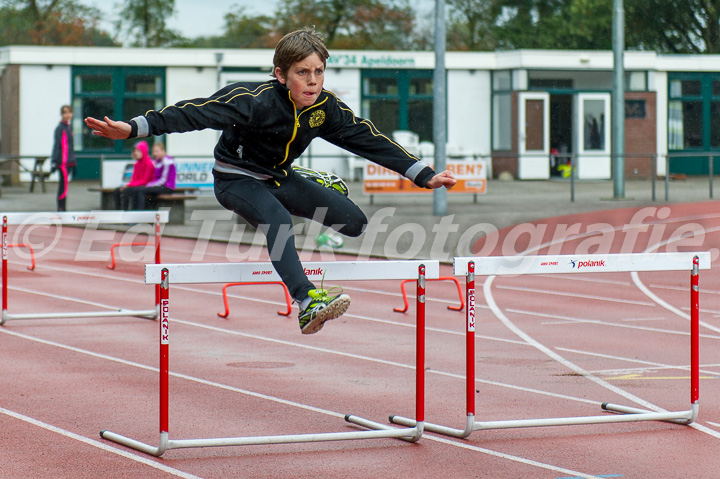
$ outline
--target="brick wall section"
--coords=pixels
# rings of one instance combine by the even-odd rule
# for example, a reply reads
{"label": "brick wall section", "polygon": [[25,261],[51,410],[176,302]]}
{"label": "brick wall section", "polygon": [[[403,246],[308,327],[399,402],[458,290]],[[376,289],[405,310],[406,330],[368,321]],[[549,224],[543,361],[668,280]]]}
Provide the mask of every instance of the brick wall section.
{"label": "brick wall section", "polygon": [[[643,119],[625,118],[625,179],[649,179],[653,173],[651,167],[651,158],[647,155],[656,153],[657,138],[656,133],[657,124],[656,97],[656,92],[626,92],[625,96],[626,100],[645,100],[646,117]],[[634,154],[645,155],[636,157],[631,156]]]}
{"label": "brick wall section", "polygon": [[[9,65],[4,70],[0,79],[0,94],[2,99],[2,103],[0,123],[0,154],[9,155],[19,155],[19,94],[20,90],[19,69],[19,65]],[[18,174],[13,174],[12,182],[18,182]],[[16,171],[19,169],[15,162],[10,167]]]}
{"label": "brick wall section", "polygon": [[19,66],[15,65],[9,65],[3,72],[0,82],[0,92],[3,101],[2,108],[0,151],[3,154],[19,154],[19,93],[20,89],[19,80]]}

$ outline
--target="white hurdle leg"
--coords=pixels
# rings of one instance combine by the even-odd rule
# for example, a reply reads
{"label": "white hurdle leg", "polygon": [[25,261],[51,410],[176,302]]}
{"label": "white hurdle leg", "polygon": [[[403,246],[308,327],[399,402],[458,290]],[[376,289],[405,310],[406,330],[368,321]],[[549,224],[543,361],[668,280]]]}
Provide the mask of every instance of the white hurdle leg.
{"label": "white hurdle leg", "polygon": [[[175,269],[180,278],[179,282],[204,283],[216,282],[221,283],[245,281],[247,277],[262,278],[264,282],[276,282],[270,263],[171,265],[146,265],[146,283],[160,282],[160,444],[156,447],[107,430],[100,431],[101,437],[151,455],[162,456],[167,450],[184,448],[275,444],[385,438],[395,438],[415,442],[421,438],[424,424],[425,350],[425,281],[428,268],[433,279],[439,277],[439,263],[435,261],[413,261],[379,262],[364,262],[305,263],[306,269],[331,280],[351,279],[355,280],[406,279],[411,268],[416,268],[418,289],[417,299],[416,366],[416,425],[406,428],[398,428],[350,415],[345,416],[347,421],[371,429],[366,431],[265,436],[187,439],[170,439],[169,434],[169,342],[170,335],[169,300],[170,268]],[[378,276],[379,263],[386,263],[385,269],[392,274]]]}

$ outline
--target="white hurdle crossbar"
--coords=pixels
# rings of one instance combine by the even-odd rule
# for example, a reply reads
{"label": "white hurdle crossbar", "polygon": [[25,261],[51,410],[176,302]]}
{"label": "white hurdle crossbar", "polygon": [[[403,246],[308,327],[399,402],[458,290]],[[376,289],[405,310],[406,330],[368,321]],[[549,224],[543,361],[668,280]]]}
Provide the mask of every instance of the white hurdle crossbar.
{"label": "white hurdle crossbar", "polygon": [[303,264],[308,278],[336,281],[416,279],[418,287],[417,298],[416,359],[416,403],[415,424],[408,428],[398,428],[350,415],[345,416],[346,421],[371,429],[367,431],[285,435],[174,440],[169,438],[169,364],[170,314],[169,291],[170,283],[228,283],[252,280],[258,282],[277,282],[279,277],[270,263],[172,264],[146,265],[146,283],[161,285],[160,332],[159,337],[160,359],[160,405],[159,409],[160,439],[157,447],[105,430],[100,433],[101,437],[151,455],[159,457],[169,449],[204,447],[276,444],[332,441],[379,438],[396,438],[414,442],[422,437],[424,420],[425,308],[425,279],[435,279],[439,277],[439,261],[400,261],[312,262]]}
{"label": "white hurdle crossbar", "polygon": [[[425,430],[459,438],[467,438],[473,431],[482,430],[531,427],[647,421],[662,421],[688,425],[696,420],[699,409],[699,269],[710,269],[711,259],[710,252],[684,253],[658,253],[587,255],[524,256],[508,257],[454,257],[454,276],[466,276],[467,307],[466,312],[466,404],[467,414],[465,428],[461,429],[425,422]],[[601,404],[603,410],[620,414],[594,416],[507,420],[475,422],[475,275],[497,276],[501,275],[618,272],[679,271],[690,270],[690,358],[690,410],[674,412],[658,412],[608,403]],[[411,427],[416,421],[400,416],[390,416],[390,422]]]}
{"label": "white hurdle crossbar", "polygon": [[79,212],[30,212],[2,213],[3,220],[2,229],[2,315],[0,319],[0,326],[11,320],[107,317],[138,317],[150,319],[156,319],[159,314],[159,286],[156,287],[155,298],[155,308],[150,310],[134,310],[124,309],[101,311],[61,313],[44,313],[12,314],[8,313],[8,225],[22,226],[33,225],[47,225],[51,226],[72,225],[122,224],[145,223],[153,223],[155,239],[155,262],[160,263],[161,224],[166,224],[170,218],[167,210],[159,211],[101,211]]}

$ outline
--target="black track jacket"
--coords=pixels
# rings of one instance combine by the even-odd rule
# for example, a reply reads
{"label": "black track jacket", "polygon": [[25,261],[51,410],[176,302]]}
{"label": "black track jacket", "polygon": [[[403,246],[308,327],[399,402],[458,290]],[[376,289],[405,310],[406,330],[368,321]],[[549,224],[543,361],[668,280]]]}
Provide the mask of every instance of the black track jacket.
{"label": "black track jacket", "polygon": [[356,117],[349,107],[329,91],[323,90],[314,104],[298,112],[287,88],[275,79],[264,83],[237,83],[226,86],[211,97],[184,101],[164,108],[160,111],[151,111],[130,121],[132,129],[130,138],[200,130],[208,128],[223,131],[213,153],[217,164],[222,165],[224,172],[234,167],[265,175],[279,181],[288,176],[293,161],[299,157],[314,138],[318,137],[407,177],[420,187],[425,187],[428,180],[434,176],[434,171],[391,139],[379,132],[370,121]]}

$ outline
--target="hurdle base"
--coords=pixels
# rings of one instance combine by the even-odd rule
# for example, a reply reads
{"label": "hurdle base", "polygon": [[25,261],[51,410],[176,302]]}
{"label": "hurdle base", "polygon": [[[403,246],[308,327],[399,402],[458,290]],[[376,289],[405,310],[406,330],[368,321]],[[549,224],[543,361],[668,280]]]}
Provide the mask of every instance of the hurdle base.
{"label": "hurdle base", "polygon": [[[463,439],[468,437],[473,432],[474,419],[474,415],[468,413],[466,424],[464,429],[457,429],[432,423],[424,422],[424,430],[444,435]],[[415,427],[418,422],[412,419],[400,416],[393,415],[389,417],[389,421],[392,423],[409,427]]]}
{"label": "hurdle base", "polygon": [[0,325],[3,325],[6,321],[15,320],[44,319],[65,319],[88,318],[111,317],[135,317],[152,320],[156,320],[159,317],[157,308],[152,310],[128,310],[122,309],[113,311],[99,312],[51,313],[10,314],[4,309],[2,313],[2,321],[0,321]]}
{"label": "hurdle base", "polygon": [[[423,427],[426,431],[463,439],[468,437],[473,431],[518,428],[578,425],[648,421],[659,421],[682,425],[692,424],[697,418],[700,406],[696,403],[691,405],[691,409],[685,411],[665,412],[657,412],[608,403],[602,403],[603,410],[617,414],[610,415],[530,419],[475,422],[472,414],[468,414],[465,429],[458,429],[426,422]],[[415,425],[417,421],[401,416],[390,416],[390,423],[411,427]]]}
{"label": "hurdle base", "polygon": [[[172,449],[233,446],[262,445],[299,443],[388,438],[395,438],[414,442],[418,440],[422,434],[421,427],[409,429],[398,429],[377,424],[378,428],[367,431],[359,431],[288,435],[214,438],[188,439],[169,440],[168,433],[161,433],[159,447],[155,447],[119,434],[104,430],[100,432],[100,437],[153,456],[160,457],[167,451]],[[374,424],[367,420],[363,425]]]}
{"label": "hurdle base", "polygon": [[658,421],[688,424],[692,423],[693,409],[688,411],[672,412],[662,412],[664,413],[646,411],[637,413],[629,413],[617,415],[591,416],[537,419],[515,420],[492,421],[486,422],[476,422],[473,427],[474,431],[496,429],[574,425],[582,425],[616,423],[646,421]]}
{"label": "hurdle base", "polygon": [[414,424],[408,428],[396,428],[349,414],[344,417],[346,421],[366,428],[381,431],[395,431],[397,435],[393,436],[410,442],[415,442],[419,441],[423,433],[425,424],[424,421],[420,422],[414,421]]}
{"label": "hurdle base", "polygon": [[687,411],[682,411],[674,413],[658,413],[651,411],[614,404],[608,403],[603,403],[601,406],[603,410],[616,413],[629,415],[652,414],[675,414],[677,417],[669,419],[659,419],[657,420],[683,425],[688,425],[694,423],[698,417],[699,409],[699,403],[696,402],[691,405],[691,409]]}
{"label": "hurdle base", "polygon": [[100,433],[101,438],[114,442],[153,456],[160,457],[166,452],[169,440],[167,432],[160,433],[159,447],[155,447],[147,444],[103,429]]}

